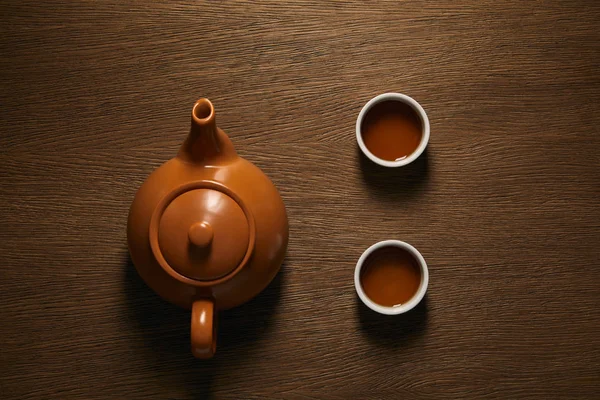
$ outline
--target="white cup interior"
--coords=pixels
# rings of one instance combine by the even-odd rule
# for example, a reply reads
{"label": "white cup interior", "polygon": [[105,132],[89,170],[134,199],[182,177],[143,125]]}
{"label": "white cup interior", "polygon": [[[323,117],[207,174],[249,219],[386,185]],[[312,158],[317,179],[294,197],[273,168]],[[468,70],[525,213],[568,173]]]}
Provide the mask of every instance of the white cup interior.
{"label": "white cup interior", "polygon": [[[368,248],[360,257],[356,265],[354,277],[354,282],[356,291],[360,299],[366,306],[379,313],[387,315],[396,315],[404,313],[414,308],[422,300],[426,293],[429,281],[429,276],[427,264],[421,254],[411,244],[397,240],[387,240],[376,243]],[[360,277],[362,268],[366,259],[375,251],[381,248],[391,246],[399,247],[411,253],[420,266],[421,272],[421,281],[418,289],[414,296],[407,302],[397,306],[389,307],[380,305],[371,300],[365,293],[363,289]]]}
{"label": "white cup interior", "polygon": [[[356,138],[361,151],[372,161],[384,167],[399,167],[409,164],[418,158],[423,152],[427,146],[430,135],[430,127],[429,120],[422,106],[414,99],[406,95],[398,93],[385,93],[375,97],[365,104],[358,116],[356,123]],[[414,152],[404,159],[393,161],[384,160],[374,155],[366,146],[363,140],[362,133],[362,124],[365,117],[372,108],[377,104],[384,101],[396,101],[404,103],[410,106],[417,114],[420,118],[422,123],[422,135],[420,144]]]}

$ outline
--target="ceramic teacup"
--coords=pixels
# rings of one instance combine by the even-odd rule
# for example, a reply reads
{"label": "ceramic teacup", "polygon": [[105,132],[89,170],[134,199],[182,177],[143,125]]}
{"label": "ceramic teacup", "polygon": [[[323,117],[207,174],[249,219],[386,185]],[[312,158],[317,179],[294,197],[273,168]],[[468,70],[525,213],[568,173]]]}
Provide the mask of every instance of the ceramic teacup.
{"label": "ceramic teacup", "polygon": [[[354,279],[355,288],[358,295],[361,300],[367,307],[381,314],[392,315],[396,315],[405,313],[411,310],[418,305],[425,295],[428,287],[429,279],[429,274],[427,265],[421,253],[411,245],[405,242],[397,240],[386,240],[374,244],[367,249],[361,256],[358,261],[355,268]],[[418,267],[420,272],[420,281],[414,294],[409,300],[399,305],[390,306],[386,306],[379,304],[374,301],[365,293],[361,273],[366,262],[373,253],[377,251],[389,247],[397,247],[410,255]]]}
{"label": "ceramic teacup", "polygon": [[[426,113],[422,106],[414,99],[406,95],[399,93],[385,93],[377,96],[368,101],[359,113],[356,123],[356,139],[359,147],[366,157],[375,163],[385,167],[400,167],[409,164],[418,158],[424,151],[427,146],[430,135],[430,124]],[[402,105],[408,105],[420,121],[421,136],[416,148],[409,154],[402,158],[391,161],[376,156],[368,147],[365,143],[363,135],[363,124],[366,118],[376,105],[384,102],[398,102]],[[402,131],[397,133],[401,135]]]}

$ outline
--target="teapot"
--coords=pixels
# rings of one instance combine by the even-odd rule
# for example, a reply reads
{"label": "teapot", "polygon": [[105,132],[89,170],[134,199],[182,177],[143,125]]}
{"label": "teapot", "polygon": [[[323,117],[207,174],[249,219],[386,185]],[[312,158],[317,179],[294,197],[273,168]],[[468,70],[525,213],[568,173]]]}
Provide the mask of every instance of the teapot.
{"label": "teapot", "polygon": [[174,304],[191,310],[191,348],[193,355],[199,358],[211,358],[216,350],[216,311],[229,309],[248,301],[264,289],[276,275],[283,261],[288,242],[288,221],[284,204],[275,186],[259,168],[237,155],[230,139],[216,124],[214,106],[207,98],[197,100],[192,110],[191,128],[176,157],[168,161],[151,173],[136,193],[129,212],[127,230],[128,245],[132,260],[140,276],[159,296]]}

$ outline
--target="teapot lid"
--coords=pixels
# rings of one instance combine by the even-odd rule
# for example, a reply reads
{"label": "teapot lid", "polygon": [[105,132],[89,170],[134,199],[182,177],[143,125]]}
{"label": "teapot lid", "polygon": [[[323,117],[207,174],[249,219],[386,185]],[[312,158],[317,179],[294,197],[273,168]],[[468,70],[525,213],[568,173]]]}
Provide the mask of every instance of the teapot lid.
{"label": "teapot lid", "polygon": [[239,197],[226,187],[218,183],[210,181],[199,181],[182,185],[165,196],[154,211],[150,225],[150,240],[153,253],[159,263],[169,274],[182,281],[197,284],[201,281],[214,283],[215,280],[227,279],[244,266],[250,257],[254,246],[254,219]]}

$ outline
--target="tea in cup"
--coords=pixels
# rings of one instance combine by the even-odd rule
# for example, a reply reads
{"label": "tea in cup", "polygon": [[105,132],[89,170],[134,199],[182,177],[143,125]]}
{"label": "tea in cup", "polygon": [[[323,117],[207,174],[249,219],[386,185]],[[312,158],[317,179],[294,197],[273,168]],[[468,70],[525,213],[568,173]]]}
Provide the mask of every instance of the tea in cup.
{"label": "tea in cup", "polygon": [[359,259],[356,266],[354,280],[357,293],[362,302],[376,312],[389,315],[395,315],[404,313],[414,308],[424,297],[428,287],[429,277],[427,265],[421,254],[410,244],[396,240],[386,240],[375,244],[368,248]]}
{"label": "tea in cup", "polygon": [[375,163],[387,167],[397,167],[407,165],[419,157],[423,152],[428,144],[430,133],[430,127],[428,117],[420,104],[410,97],[399,93],[384,93],[370,100],[363,108],[359,114],[356,124],[356,135],[358,144],[362,152]]}

